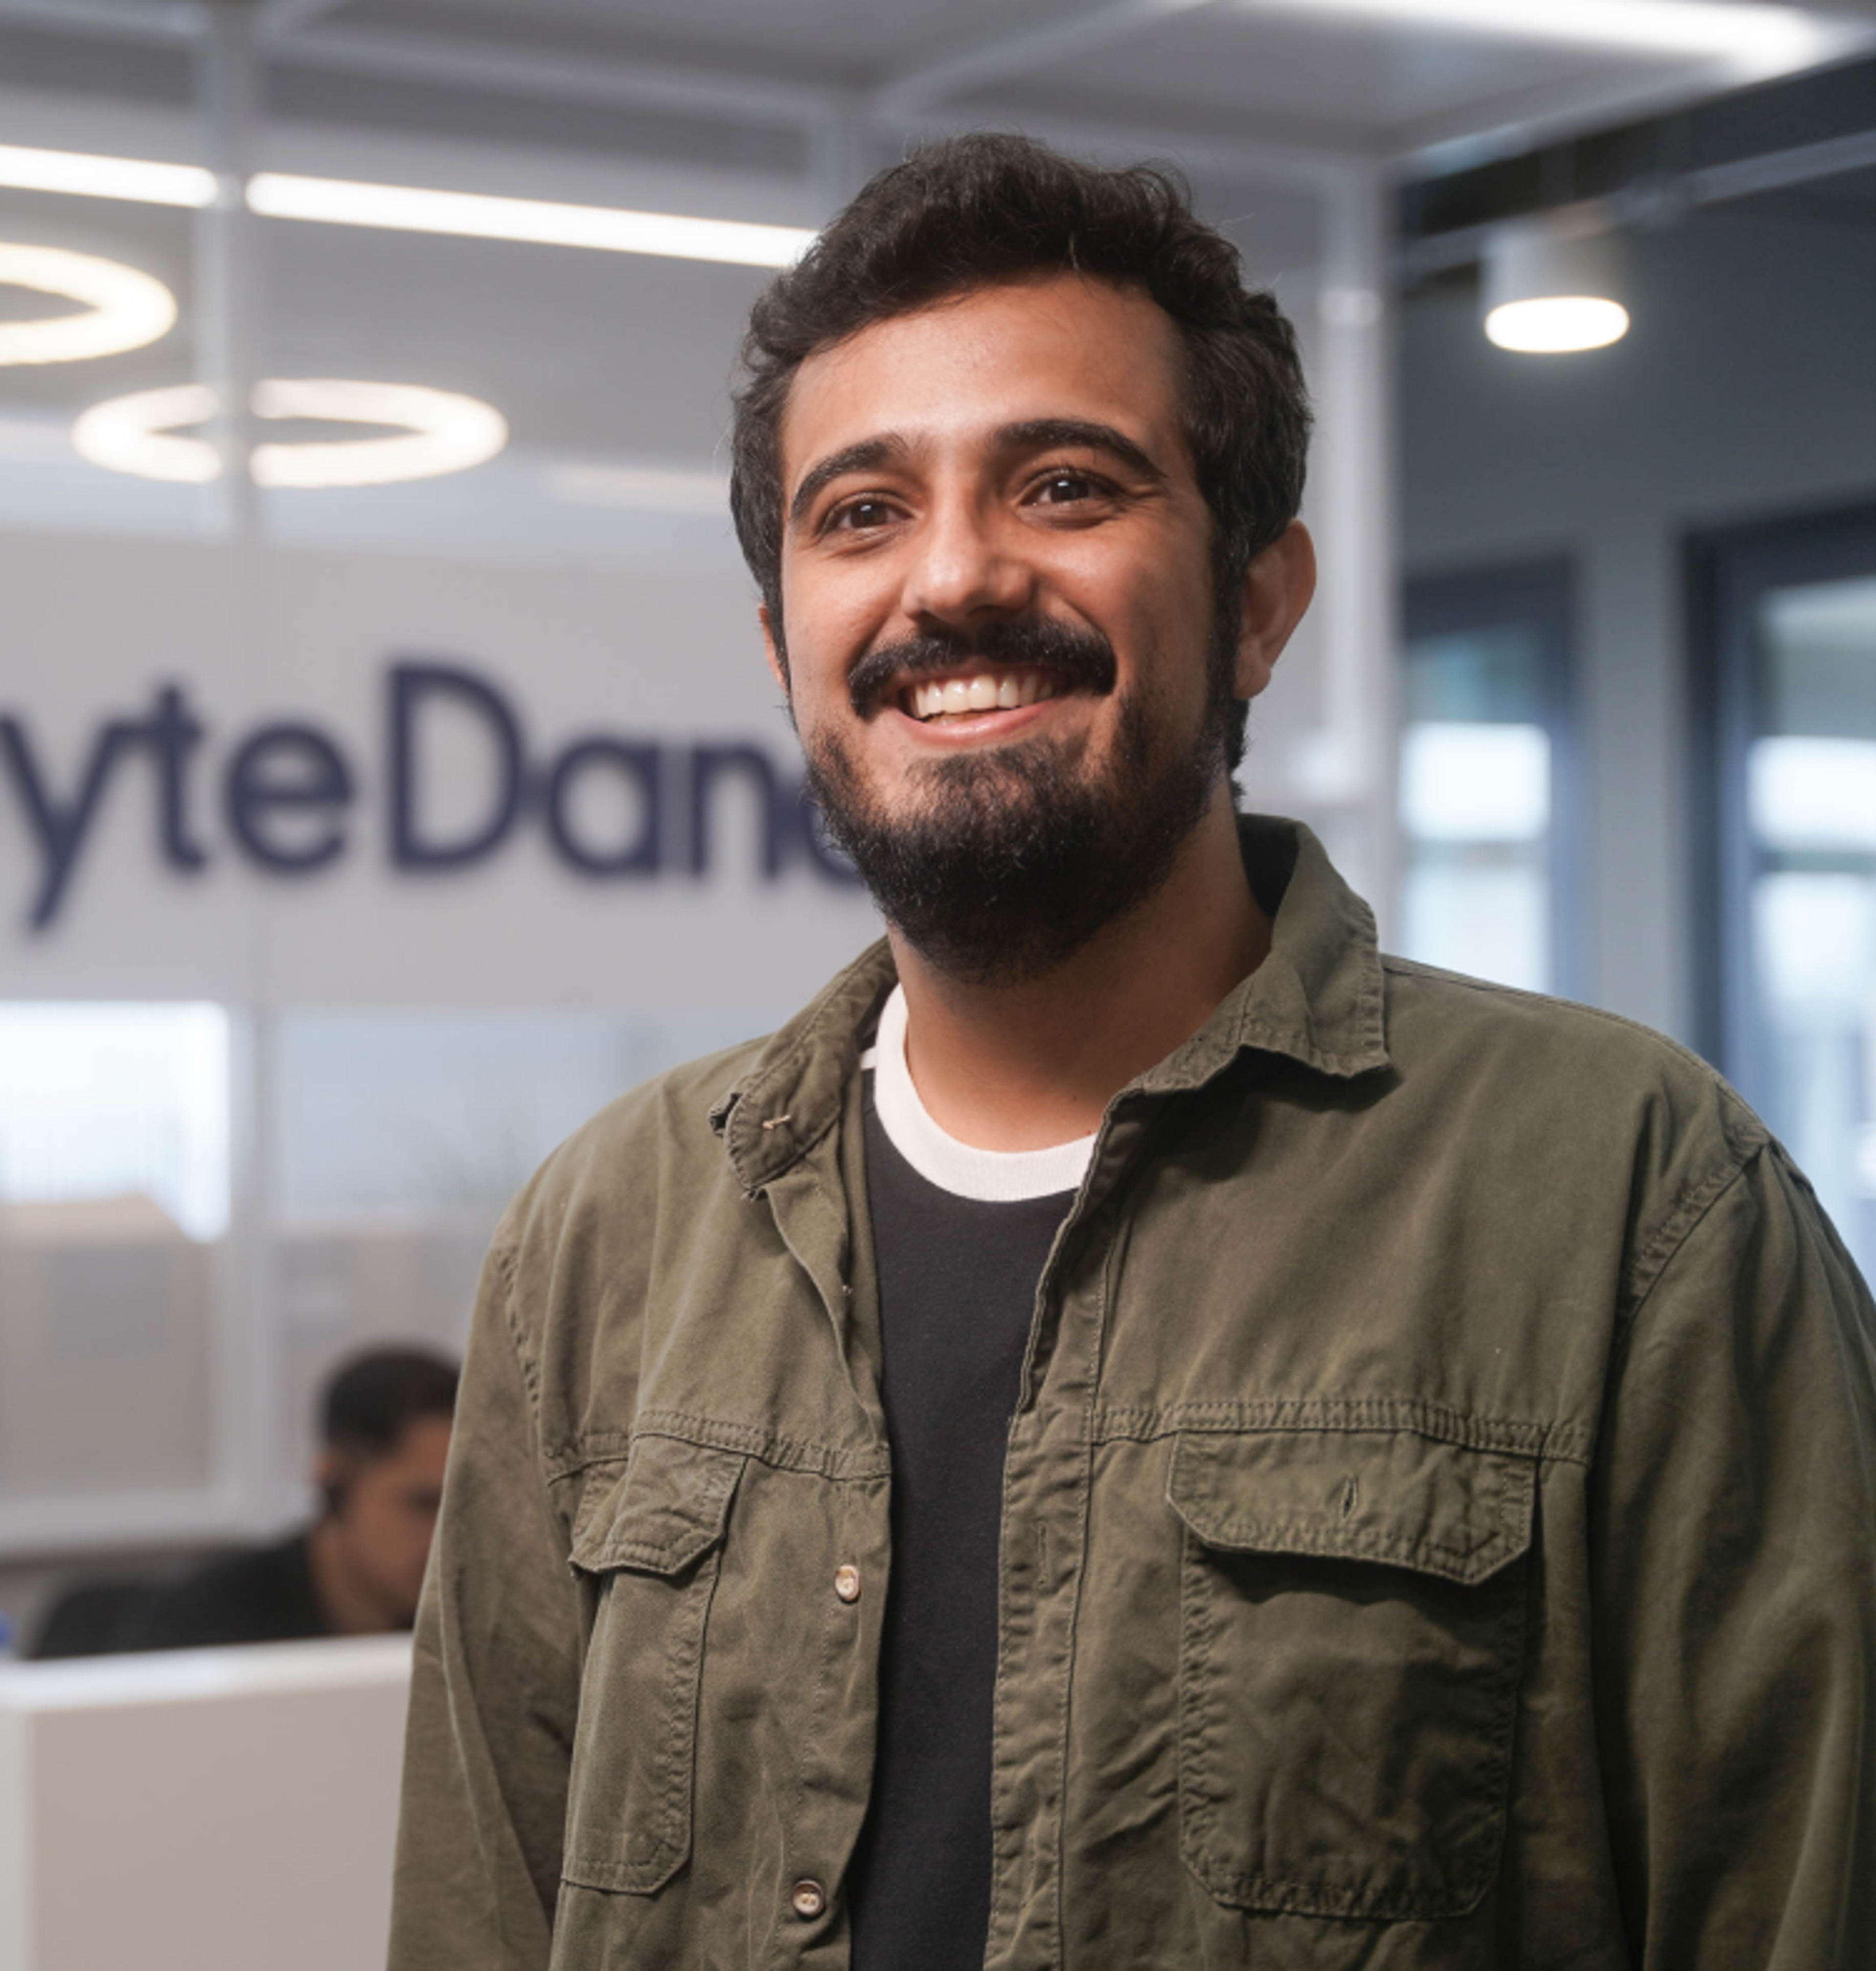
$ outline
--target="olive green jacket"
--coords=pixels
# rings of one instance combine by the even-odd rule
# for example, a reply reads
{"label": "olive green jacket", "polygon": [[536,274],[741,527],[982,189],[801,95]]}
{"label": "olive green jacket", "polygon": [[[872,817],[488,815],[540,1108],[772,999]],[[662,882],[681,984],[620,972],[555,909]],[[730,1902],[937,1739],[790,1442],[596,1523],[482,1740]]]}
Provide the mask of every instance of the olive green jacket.
{"label": "olive green jacket", "polygon": [[[1042,1281],[1005,1472],[988,1963],[1002,1971],[1519,1966],[1520,1971],[1848,1971],[1876,1957],[1876,1310],[1802,1178],[1741,1100],[1692,1056],[1619,1019],[1379,956],[1370,917],[1303,829],[1247,823],[1246,865],[1275,919],[1272,954],[1178,1051],[1115,1096]],[[444,1509],[419,1628],[391,1962],[396,1971],[732,1971],[848,1963],[842,1878],[868,1804],[882,1620],[890,1591],[889,1484],[855,1061],[893,973],[878,947],[773,1038],[676,1072],[617,1101],[548,1161],[498,1231],[476,1314]]]}

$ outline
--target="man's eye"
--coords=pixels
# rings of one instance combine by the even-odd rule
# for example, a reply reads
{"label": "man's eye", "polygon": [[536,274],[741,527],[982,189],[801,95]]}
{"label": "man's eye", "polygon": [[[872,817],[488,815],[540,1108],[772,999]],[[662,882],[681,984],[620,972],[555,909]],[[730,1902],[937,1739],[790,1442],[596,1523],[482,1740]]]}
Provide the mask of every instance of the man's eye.
{"label": "man's eye", "polygon": [[1096,497],[1102,488],[1089,474],[1070,471],[1060,471],[1050,473],[1037,483],[1033,496],[1041,503],[1053,504],[1072,503]]}
{"label": "man's eye", "polygon": [[885,500],[877,498],[862,497],[847,503],[833,510],[826,523],[828,530],[860,531],[878,528],[890,523],[893,511]]}

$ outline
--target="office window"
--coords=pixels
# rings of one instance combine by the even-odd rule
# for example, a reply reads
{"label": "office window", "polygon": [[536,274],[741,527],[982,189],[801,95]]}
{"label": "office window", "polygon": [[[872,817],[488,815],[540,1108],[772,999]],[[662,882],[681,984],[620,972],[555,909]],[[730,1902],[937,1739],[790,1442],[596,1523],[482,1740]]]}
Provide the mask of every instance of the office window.
{"label": "office window", "polygon": [[217,1005],[0,1003],[0,1506],[98,1493],[192,1490],[210,1483],[217,1449],[213,1421],[216,1287],[230,1204],[230,1019]]}
{"label": "office window", "polygon": [[666,1067],[746,1036],[754,1022],[662,1023],[572,1012],[444,1009],[307,1009],[285,1011],[273,1020],[269,1047],[275,1089],[273,1204],[269,1243],[278,1360],[270,1394],[282,1485],[295,1484],[305,1463],[314,1392],[334,1362],[354,1347],[406,1341],[461,1351],[483,1254],[502,1209],[556,1143],[612,1098]]}
{"label": "office window", "polygon": [[1695,666],[1705,749],[1703,1019],[1708,1047],[1796,1156],[1862,1268],[1876,1270],[1876,507],[1718,533],[1695,544]]}
{"label": "office window", "polygon": [[1567,718],[1568,568],[1556,562],[1413,578],[1405,599],[1399,793],[1401,843],[1399,946],[1406,956],[1531,990],[1568,991],[1576,986],[1567,822],[1572,806]]}
{"label": "office window", "polygon": [[660,1021],[553,1010],[230,1008],[207,1005],[0,1002],[0,1554],[244,1537],[273,1530],[305,1510],[314,1393],[334,1363],[357,1347],[396,1341],[461,1350],[480,1261],[500,1210],[557,1142],[613,1097],[669,1066],[729,1044],[770,1023],[761,1016]]}

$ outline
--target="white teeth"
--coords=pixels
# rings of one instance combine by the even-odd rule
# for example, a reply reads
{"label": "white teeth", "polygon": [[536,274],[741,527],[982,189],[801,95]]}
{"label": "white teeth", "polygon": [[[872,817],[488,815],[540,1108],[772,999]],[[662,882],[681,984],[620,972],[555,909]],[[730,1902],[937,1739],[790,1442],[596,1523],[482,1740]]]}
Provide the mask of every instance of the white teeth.
{"label": "white teeth", "polygon": [[1007,673],[980,673],[970,677],[915,683],[909,689],[906,698],[914,715],[920,719],[1026,706],[1057,694],[1055,682],[1033,669]]}

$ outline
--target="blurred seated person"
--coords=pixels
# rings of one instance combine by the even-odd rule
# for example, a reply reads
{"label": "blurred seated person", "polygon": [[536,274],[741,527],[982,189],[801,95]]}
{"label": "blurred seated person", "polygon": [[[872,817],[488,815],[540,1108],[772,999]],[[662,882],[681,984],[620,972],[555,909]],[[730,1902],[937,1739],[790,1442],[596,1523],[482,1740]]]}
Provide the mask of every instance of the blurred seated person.
{"label": "blurred seated person", "polygon": [[314,1524],[278,1543],[223,1557],[150,1598],[123,1625],[122,1647],[132,1650],[177,1648],[400,1631],[412,1627],[441,1494],[458,1370],[445,1358],[418,1349],[375,1349],[351,1357],[327,1381],[321,1403],[321,1445],[313,1473],[324,1506]]}

